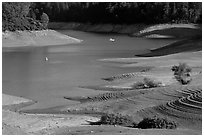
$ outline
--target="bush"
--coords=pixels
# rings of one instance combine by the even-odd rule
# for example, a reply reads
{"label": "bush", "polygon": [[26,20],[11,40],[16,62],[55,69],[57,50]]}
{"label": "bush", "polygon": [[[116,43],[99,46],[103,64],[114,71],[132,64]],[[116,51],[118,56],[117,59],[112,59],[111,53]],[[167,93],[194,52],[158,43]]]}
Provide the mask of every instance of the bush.
{"label": "bush", "polygon": [[131,86],[133,90],[134,89],[144,89],[145,87],[145,86],[144,82],[138,82],[136,83],[135,83]]}
{"label": "bush", "polygon": [[179,82],[183,85],[190,83],[192,80],[190,73],[192,70],[186,63],[179,63],[179,65],[177,66],[174,65],[171,69],[174,73],[174,76],[178,82]]}
{"label": "bush", "polygon": [[134,89],[138,89],[151,88],[160,87],[162,83],[161,82],[157,82],[152,80],[148,78],[144,78],[143,81],[144,82],[138,82],[133,84],[132,87]]}
{"label": "bush", "polygon": [[144,118],[141,122],[140,121],[136,127],[138,128],[145,129],[151,128],[166,129],[176,129],[177,127],[177,123],[173,121],[170,121],[165,118],[159,118],[156,117],[152,118]]}
{"label": "bush", "polygon": [[144,78],[144,82],[147,88],[151,88],[158,87],[162,84],[160,82],[156,82],[148,78]]}
{"label": "bush", "polygon": [[106,125],[118,125],[132,127],[135,125],[136,125],[132,118],[133,117],[131,117],[127,115],[123,116],[120,114],[114,115],[116,114],[105,114],[103,115],[102,115],[100,120],[96,122],[90,122],[91,125],[103,125],[101,124]]}

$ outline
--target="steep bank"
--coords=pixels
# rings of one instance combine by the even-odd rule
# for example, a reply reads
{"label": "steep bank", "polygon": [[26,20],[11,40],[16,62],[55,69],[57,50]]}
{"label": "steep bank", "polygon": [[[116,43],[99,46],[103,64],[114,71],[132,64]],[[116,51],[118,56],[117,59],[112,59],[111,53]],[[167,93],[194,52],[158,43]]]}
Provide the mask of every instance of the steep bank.
{"label": "steep bank", "polygon": [[80,43],[81,41],[81,40],[74,38],[68,36],[60,33],[56,31],[52,30],[43,30],[41,31],[17,31],[13,32],[7,31],[2,33],[2,46],[5,47],[15,47],[32,46],[40,46],[57,45],[61,45],[75,43]]}

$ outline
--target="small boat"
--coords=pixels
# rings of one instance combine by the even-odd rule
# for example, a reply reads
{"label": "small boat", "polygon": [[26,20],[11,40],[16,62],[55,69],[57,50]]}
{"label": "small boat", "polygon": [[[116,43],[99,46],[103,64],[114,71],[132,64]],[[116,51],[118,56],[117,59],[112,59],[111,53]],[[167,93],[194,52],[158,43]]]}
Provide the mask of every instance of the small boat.
{"label": "small boat", "polygon": [[115,42],[115,39],[114,38],[110,38],[109,41],[114,42]]}
{"label": "small boat", "polygon": [[48,57],[45,57],[45,61],[48,61],[49,60]]}

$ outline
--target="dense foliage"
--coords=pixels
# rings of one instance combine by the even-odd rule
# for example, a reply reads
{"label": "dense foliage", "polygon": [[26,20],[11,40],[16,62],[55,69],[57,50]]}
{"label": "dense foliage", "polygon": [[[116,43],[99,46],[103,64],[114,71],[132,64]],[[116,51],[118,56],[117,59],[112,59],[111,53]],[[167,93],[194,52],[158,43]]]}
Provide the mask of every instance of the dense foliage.
{"label": "dense foliage", "polygon": [[153,118],[145,118],[140,122],[138,123],[137,128],[146,129],[151,128],[166,129],[176,129],[177,127],[177,123],[173,121],[168,120],[165,118],[159,118],[155,117]]}
{"label": "dense foliage", "polygon": [[129,24],[144,23],[149,24],[174,22],[178,23],[182,22],[189,23],[201,23],[202,19],[202,3],[196,2],[2,2],[2,21],[3,31],[8,30],[12,31],[19,30],[37,30],[46,29],[49,20],[57,22],[63,21],[64,22],[71,22],[94,23],[101,23],[124,24]]}
{"label": "dense foliage", "polygon": [[178,22],[185,22],[200,23],[201,21],[202,7],[202,3],[197,2],[69,2],[71,3],[65,2],[42,2],[40,3],[35,3],[35,8],[43,8],[50,18],[51,21],[77,22],[106,23],[129,24],[140,23],[145,23],[152,24],[157,23]]}
{"label": "dense foliage", "polygon": [[136,125],[137,124],[133,121],[132,117],[128,116],[129,115],[124,115],[124,116],[120,114],[104,114],[103,116],[102,114],[100,121],[94,122],[90,122],[91,125],[103,125],[101,124],[106,125],[118,125],[132,127]]}
{"label": "dense foliage", "polygon": [[174,77],[175,77],[177,81],[184,85],[190,83],[192,79],[190,73],[192,70],[186,63],[179,63],[179,64],[178,66],[174,65],[171,69],[174,73]]}
{"label": "dense foliage", "polygon": [[[49,18],[46,14],[47,13],[43,13],[43,10],[41,13],[36,10],[34,13],[32,7],[32,3],[28,2],[3,2],[2,5],[2,30],[5,31],[7,30],[11,31],[22,30],[39,30],[46,29],[48,24]],[[36,17],[37,16],[39,16],[40,17],[38,21]]]}

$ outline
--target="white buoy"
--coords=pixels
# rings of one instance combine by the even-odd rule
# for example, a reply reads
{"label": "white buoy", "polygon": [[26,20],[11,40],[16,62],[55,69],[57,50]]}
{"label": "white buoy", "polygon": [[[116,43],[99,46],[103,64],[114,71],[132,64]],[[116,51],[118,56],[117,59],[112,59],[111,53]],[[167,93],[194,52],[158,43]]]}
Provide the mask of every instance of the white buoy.
{"label": "white buoy", "polygon": [[114,38],[110,38],[109,41],[114,42],[115,42],[115,39]]}
{"label": "white buoy", "polygon": [[45,61],[48,61],[49,60],[48,57],[45,57]]}

